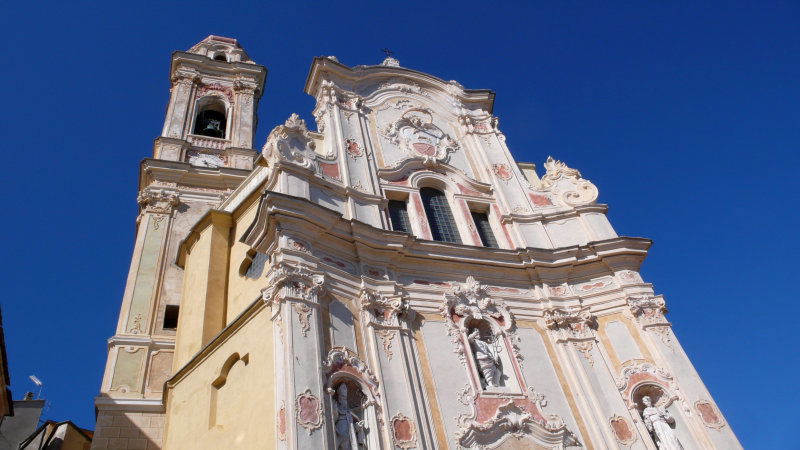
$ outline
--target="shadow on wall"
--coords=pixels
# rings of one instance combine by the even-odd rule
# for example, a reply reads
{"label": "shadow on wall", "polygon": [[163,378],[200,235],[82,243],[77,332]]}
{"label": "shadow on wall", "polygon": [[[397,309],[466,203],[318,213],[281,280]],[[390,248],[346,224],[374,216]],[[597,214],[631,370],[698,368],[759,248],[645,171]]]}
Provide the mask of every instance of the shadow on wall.
{"label": "shadow on wall", "polygon": [[164,418],[162,413],[126,413],[119,411],[102,411],[98,417],[92,448],[97,449],[131,448],[152,450],[161,449],[162,443]]}

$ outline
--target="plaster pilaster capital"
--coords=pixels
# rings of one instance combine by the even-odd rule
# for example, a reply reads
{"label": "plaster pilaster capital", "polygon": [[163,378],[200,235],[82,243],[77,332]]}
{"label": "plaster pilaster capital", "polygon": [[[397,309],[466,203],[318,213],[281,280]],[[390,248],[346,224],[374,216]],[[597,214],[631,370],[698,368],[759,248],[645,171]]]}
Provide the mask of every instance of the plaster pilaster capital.
{"label": "plaster pilaster capital", "polygon": [[318,295],[324,292],[324,288],[325,278],[324,274],[311,270],[309,267],[302,264],[294,265],[282,261],[273,266],[267,276],[269,287],[262,290],[262,299],[269,304],[279,302],[287,298],[304,301],[312,303],[317,303]]}
{"label": "plaster pilaster capital", "polygon": [[179,195],[177,191],[157,188],[147,188],[140,192],[137,198],[137,202],[144,213],[145,212],[159,214],[170,214],[174,208],[180,204]]}
{"label": "plaster pilaster capital", "polygon": [[187,85],[192,85],[201,83],[200,76],[198,72],[192,70],[180,69],[180,68],[172,74],[171,79],[173,86],[180,84]]}

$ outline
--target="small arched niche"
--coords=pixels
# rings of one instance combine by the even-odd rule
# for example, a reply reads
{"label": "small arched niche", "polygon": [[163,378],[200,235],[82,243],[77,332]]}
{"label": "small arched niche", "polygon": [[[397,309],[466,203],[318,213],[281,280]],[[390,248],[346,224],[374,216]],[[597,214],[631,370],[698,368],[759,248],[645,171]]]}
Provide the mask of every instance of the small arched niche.
{"label": "small arched niche", "polygon": [[227,106],[223,100],[214,96],[209,96],[203,98],[198,101],[196,109],[197,113],[194,125],[193,134],[198,135],[219,138],[226,138],[227,119]]}
{"label": "small arched niche", "polygon": [[360,381],[349,375],[338,373],[331,378],[329,390],[331,397],[332,416],[334,424],[334,436],[337,448],[350,448],[354,450],[365,450],[379,448],[378,410],[376,412],[376,403],[368,393],[369,391]]}
{"label": "small arched niche", "polygon": [[[468,318],[464,325],[464,330],[473,366],[482,391],[487,392],[506,392],[519,390],[519,383],[516,377],[516,372],[512,360],[511,350],[508,346],[503,333],[497,324],[484,319]],[[495,360],[493,370],[489,360],[481,361],[480,358],[486,358],[491,355]],[[486,377],[494,371],[494,378],[490,384]],[[484,348],[479,350],[479,345]]]}
{"label": "small arched niche", "polygon": [[[662,409],[668,413],[671,421],[667,424],[679,441],[685,447],[687,443],[693,442],[691,433],[687,426],[677,400],[679,398],[660,385],[652,383],[644,383],[635,387],[631,395],[631,400],[634,402],[636,410],[640,418],[644,421],[644,417],[643,413],[646,406],[643,401],[643,397],[649,397],[654,407]],[[651,428],[645,431],[647,431],[656,446],[662,449],[662,445],[658,443],[658,436]]]}

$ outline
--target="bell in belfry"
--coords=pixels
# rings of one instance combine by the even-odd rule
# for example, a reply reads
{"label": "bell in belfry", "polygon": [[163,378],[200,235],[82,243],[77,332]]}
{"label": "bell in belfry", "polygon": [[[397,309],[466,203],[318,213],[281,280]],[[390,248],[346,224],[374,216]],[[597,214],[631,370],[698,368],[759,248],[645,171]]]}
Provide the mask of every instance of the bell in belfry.
{"label": "bell in belfry", "polygon": [[195,127],[195,134],[212,137],[220,138],[224,138],[225,120],[225,115],[217,111],[210,110],[206,110],[201,112],[198,116]]}
{"label": "bell in belfry", "polygon": [[206,124],[206,126],[202,133],[205,135],[216,135],[221,134],[220,126],[221,124],[220,120],[209,119]]}

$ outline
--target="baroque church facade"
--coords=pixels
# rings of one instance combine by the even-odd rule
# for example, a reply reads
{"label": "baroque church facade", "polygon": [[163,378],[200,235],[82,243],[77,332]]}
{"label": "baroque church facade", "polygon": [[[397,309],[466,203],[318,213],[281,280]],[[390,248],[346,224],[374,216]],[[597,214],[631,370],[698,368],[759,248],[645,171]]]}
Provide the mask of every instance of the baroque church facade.
{"label": "baroque church facade", "polygon": [[492,113],[494,94],[402,67],[390,56],[379,65],[347,67],[332,57],[314,57],[304,90],[316,99],[316,132],[295,114],[273,129],[261,151],[255,150],[256,111],[268,71],[253,62],[235,39],[210,36],[186,52],[174,52],[170,72],[172,84],[163,132],[155,141],[153,156],[141,162],[136,242],[116,332],[108,344],[108,359],[97,405],[97,426],[92,448],[185,449],[594,448],[666,449],[741,448],[740,444],[672,332],[664,299],[638,273],[651,241],[616,235],[595,185],[564,163],[548,157],[542,169],[515,161]]}

